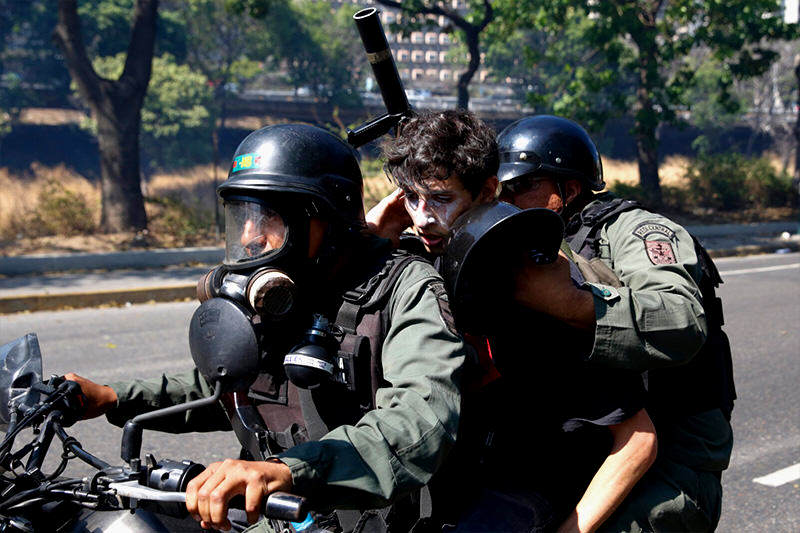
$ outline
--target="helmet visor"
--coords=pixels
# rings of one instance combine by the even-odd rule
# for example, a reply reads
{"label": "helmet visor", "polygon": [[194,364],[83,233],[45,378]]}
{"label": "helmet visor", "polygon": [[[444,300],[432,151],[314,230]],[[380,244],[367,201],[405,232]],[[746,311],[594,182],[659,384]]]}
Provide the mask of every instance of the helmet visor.
{"label": "helmet visor", "polygon": [[225,264],[235,264],[258,259],[281,250],[287,241],[288,229],[284,218],[276,211],[265,205],[255,202],[235,200],[226,200],[225,205],[226,253]]}

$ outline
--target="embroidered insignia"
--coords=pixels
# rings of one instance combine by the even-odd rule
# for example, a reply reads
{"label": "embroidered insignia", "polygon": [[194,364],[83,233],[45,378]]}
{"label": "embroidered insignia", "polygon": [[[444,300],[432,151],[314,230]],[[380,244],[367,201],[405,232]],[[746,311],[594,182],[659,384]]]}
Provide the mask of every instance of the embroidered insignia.
{"label": "embroidered insignia", "polygon": [[633,234],[638,237],[644,240],[650,235],[655,233],[666,236],[670,241],[674,239],[675,233],[672,229],[662,224],[655,222],[645,222],[640,224],[634,229]]}
{"label": "embroidered insignia", "polygon": [[671,243],[666,241],[657,241],[645,240],[645,245],[648,257],[654,265],[673,264],[677,264],[677,260]]}

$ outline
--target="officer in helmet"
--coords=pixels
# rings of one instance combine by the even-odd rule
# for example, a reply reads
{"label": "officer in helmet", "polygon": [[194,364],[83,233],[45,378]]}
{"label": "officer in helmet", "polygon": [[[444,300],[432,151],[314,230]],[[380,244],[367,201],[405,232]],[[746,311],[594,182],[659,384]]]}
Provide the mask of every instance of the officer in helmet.
{"label": "officer in helmet", "polygon": [[[551,210],[523,210],[495,200],[499,160],[494,131],[470,112],[460,110],[418,114],[404,124],[398,138],[385,143],[386,169],[399,188],[367,214],[372,229],[404,246],[417,246],[436,258],[446,283],[457,323],[477,352],[478,364],[466,367],[462,423],[456,448],[431,486],[435,522],[451,524],[455,531],[545,531],[575,528],[579,516],[583,530],[595,529],[617,507],[655,458],[656,439],[651,421],[644,409],[642,378],[635,372],[613,369],[590,369],[580,359],[592,346],[588,335],[562,322],[514,303],[512,267],[524,254],[543,247],[557,253],[562,223]],[[559,256],[559,263],[547,270],[568,265],[566,257]],[[408,225],[414,234],[397,235]],[[559,360],[557,353],[572,354]]]}
{"label": "officer in helmet", "polygon": [[721,507],[721,473],[728,465],[732,447],[732,433],[729,421],[735,395],[732,378],[730,348],[722,328],[721,305],[713,290],[721,280],[708,255],[684,228],[661,215],[607,193],[597,193],[605,187],[599,153],[587,133],[578,124],[561,117],[541,115],[522,118],[499,134],[501,199],[523,208],[546,207],[560,213],[566,225],[566,238],[589,282],[590,292],[575,289],[563,264],[546,268],[530,265],[517,278],[516,298],[522,304],[591,333],[594,345],[585,360],[598,367],[621,368],[645,372],[648,386],[647,409],[654,421],[659,438],[658,460],[601,530],[614,531],[713,531],[719,519]]}
{"label": "officer in helmet", "polygon": [[[442,280],[429,263],[415,256],[394,251],[391,243],[363,232],[362,179],[354,150],[334,135],[313,126],[289,124],[266,127],[250,134],[237,149],[228,179],[217,189],[226,209],[226,261],[202,279],[197,289],[202,302],[190,326],[190,346],[198,368],[188,373],[102,385],[71,374],[89,399],[89,416],[105,413],[111,422],[120,425],[137,413],[209,394],[208,380],[245,394],[256,407],[267,431],[262,440],[244,451],[245,458],[210,464],[187,488],[187,509],[205,527],[228,529],[227,502],[236,495],[245,495],[248,521],[255,522],[259,505],[271,491],[289,491],[306,497],[317,511],[317,527],[348,531],[359,525],[373,531],[410,530],[418,513],[409,494],[427,483],[454,442],[459,416],[459,374],[465,356],[463,343],[453,327]],[[155,429],[177,432],[231,429],[230,413],[217,405],[156,422]],[[220,353],[217,335],[205,335],[203,328],[213,321],[234,323],[240,332],[221,344],[238,346],[232,362]],[[244,360],[254,360],[255,372],[232,376]],[[393,508],[364,512],[338,510],[382,508],[393,503]],[[219,328],[216,333],[223,336],[236,328]]]}

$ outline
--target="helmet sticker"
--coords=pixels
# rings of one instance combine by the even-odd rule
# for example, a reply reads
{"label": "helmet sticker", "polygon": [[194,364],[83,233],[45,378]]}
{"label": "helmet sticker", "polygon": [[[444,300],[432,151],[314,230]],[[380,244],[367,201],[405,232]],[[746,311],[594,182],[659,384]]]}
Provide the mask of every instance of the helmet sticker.
{"label": "helmet sticker", "polygon": [[261,155],[254,153],[240,155],[234,158],[232,164],[231,173],[234,173],[243,170],[254,168],[259,168],[261,165]]}

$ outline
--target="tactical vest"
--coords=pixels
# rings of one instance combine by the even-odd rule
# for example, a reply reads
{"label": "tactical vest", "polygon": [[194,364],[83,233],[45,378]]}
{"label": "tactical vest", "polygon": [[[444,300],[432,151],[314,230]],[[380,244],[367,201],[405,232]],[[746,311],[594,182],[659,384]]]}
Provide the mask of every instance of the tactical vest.
{"label": "tactical vest", "polygon": [[[736,395],[733,377],[731,350],[727,336],[722,329],[724,322],[721,299],[716,295],[715,289],[723,282],[716,267],[711,258],[696,238],[692,237],[702,275],[699,285],[708,328],[707,338],[702,348],[688,363],[673,367],[650,370],[644,374],[648,395],[648,409],[655,418],[666,418],[695,413],[719,407],[729,421]],[[634,209],[647,209],[634,201],[614,198],[607,201],[598,202],[574,216],[568,225],[566,239],[574,253],[574,259],[587,281],[621,287],[622,283],[612,269],[607,266],[599,256],[599,230],[624,212]]]}
{"label": "tactical vest", "polygon": [[[388,301],[402,271],[414,261],[426,261],[422,258],[402,251],[394,251],[377,274],[344,294],[334,323],[340,340],[337,356],[347,384],[328,382],[312,390],[302,389],[296,386],[280,373],[262,374],[250,389],[249,395],[254,401],[267,429],[268,447],[272,453],[278,453],[302,442],[319,439],[331,430],[342,425],[353,425],[367,412],[375,408],[375,396],[378,389],[389,384],[384,380],[381,359],[382,344],[389,327]],[[413,493],[383,509],[362,511],[337,511],[332,515],[319,519],[319,525],[335,530],[362,533],[398,531],[410,531],[419,516],[419,494]]]}

